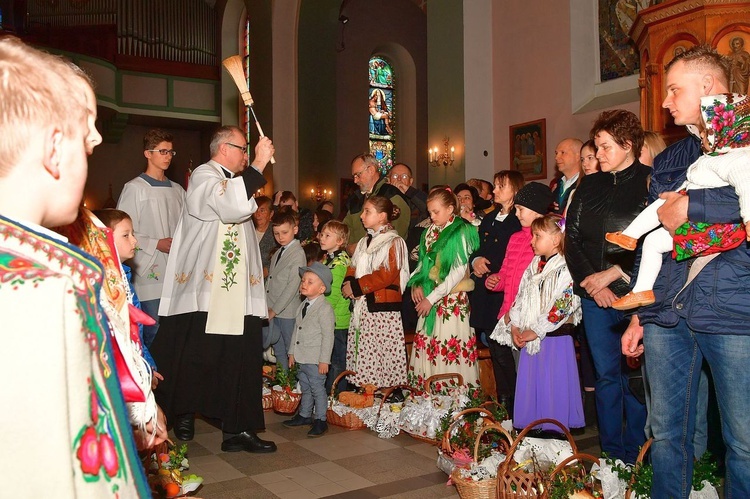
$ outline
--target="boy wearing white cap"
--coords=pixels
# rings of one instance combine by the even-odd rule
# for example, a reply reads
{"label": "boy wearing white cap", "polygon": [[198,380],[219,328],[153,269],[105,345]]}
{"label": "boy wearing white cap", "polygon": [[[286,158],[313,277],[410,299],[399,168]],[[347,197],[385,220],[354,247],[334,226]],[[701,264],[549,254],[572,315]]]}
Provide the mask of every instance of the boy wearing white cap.
{"label": "boy wearing white cap", "polygon": [[282,422],[287,427],[312,425],[312,429],[308,432],[308,437],[318,437],[324,434],[328,428],[326,420],[327,398],[325,383],[331,360],[334,338],[335,316],[332,306],[321,296],[331,293],[332,271],[320,262],[315,262],[307,267],[300,267],[299,272],[301,277],[300,292],[306,298],[297,309],[295,324],[290,345],[288,350],[289,368],[298,363],[298,375],[302,394],[299,413],[289,420]]}

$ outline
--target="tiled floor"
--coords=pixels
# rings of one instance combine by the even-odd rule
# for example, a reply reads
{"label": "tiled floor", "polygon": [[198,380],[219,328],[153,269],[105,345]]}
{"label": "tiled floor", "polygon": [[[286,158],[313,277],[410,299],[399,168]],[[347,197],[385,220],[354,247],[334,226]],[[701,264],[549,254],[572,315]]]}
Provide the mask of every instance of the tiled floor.
{"label": "tiled floor", "polygon": [[[279,449],[273,454],[223,453],[220,449],[222,432],[202,420],[196,420],[196,436],[188,445],[190,472],[204,477],[204,485],[194,494],[205,499],[270,498],[298,499],[324,497],[332,497],[344,499],[393,498],[458,498],[455,486],[446,486],[447,476],[436,467],[436,448],[403,434],[388,440],[381,439],[369,430],[348,431],[334,426],[321,438],[313,439],[306,437],[307,427],[288,429],[281,424],[288,416],[266,412],[266,432],[261,434],[261,438],[275,441]],[[599,454],[597,433],[589,431],[576,439],[580,451]]]}

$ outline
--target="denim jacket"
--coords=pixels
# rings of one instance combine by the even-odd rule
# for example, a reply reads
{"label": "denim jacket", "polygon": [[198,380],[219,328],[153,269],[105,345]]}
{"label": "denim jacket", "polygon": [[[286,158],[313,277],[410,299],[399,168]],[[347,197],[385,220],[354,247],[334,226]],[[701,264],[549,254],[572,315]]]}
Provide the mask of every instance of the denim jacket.
{"label": "denim jacket", "polygon": [[[690,268],[694,259],[676,262],[668,252],[663,257],[663,264],[654,288],[656,304],[638,309],[638,314],[641,324],[653,323],[663,327],[675,326],[680,318],[685,319],[691,330],[699,332],[723,334],[750,334],[750,249],[744,244],[735,249],[721,253],[706,266],[689,285],[685,286]],[[701,154],[700,142],[695,137],[689,137],[672,145],[656,157],[650,187],[650,201],[655,200],[661,192],[676,190],[685,179],[687,169]],[[692,221],[712,223],[741,223],[738,198],[732,186],[719,188],[688,191],[689,199],[688,218]]]}

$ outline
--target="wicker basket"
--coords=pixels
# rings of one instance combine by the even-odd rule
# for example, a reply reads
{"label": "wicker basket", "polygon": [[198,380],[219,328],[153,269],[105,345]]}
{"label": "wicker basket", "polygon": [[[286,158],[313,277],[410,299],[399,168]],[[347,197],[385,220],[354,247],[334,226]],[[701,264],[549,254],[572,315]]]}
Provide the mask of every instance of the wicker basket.
{"label": "wicker basket", "polygon": [[337,426],[350,430],[357,430],[365,428],[365,425],[361,418],[353,412],[348,412],[342,416],[333,411],[331,407],[338,400],[335,395],[335,389],[338,385],[339,381],[345,376],[351,374],[356,374],[356,372],[348,370],[345,370],[336,377],[332,385],[329,400],[329,406],[326,413],[326,418],[328,423]]}
{"label": "wicker basket", "polygon": [[642,466],[645,458],[645,455],[648,451],[653,441],[653,437],[645,442],[640,451],[633,469],[633,475],[629,481],[628,488],[625,495],[625,499],[630,499],[632,495],[632,486],[634,482],[636,475],[635,471]]}
{"label": "wicker basket", "polygon": [[[475,481],[469,478],[461,477],[460,468],[456,467],[451,474],[451,480],[455,485],[461,499],[494,499],[497,489],[497,478],[490,478],[483,480]],[[478,433],[475,441],[473,458],[475,463],[479,461],[478,454],[481,443],[481,438],[484,433],[489,430],[497,431],[501,433],[508,444],[501,447],[505,449],[513,442],[512,436],[503,428],[498,424],[489,424],[482,427]]]}
{"label": "wicker basket", "polygon": [[[478,407],[466,409],[457,413],[453,416],[453,420],[442,437],[440,444],[440,454],[446,459],[452,462],[452,458],[451,457],[457,449],[453,448],[450,440],[450,436],[456,424],[460,423],[465,415],[476,413],[482,414],[484,418],[483,425],[484,426],[492,425],[496,423],[492,418],[492,414],[486,408]],[[449,472],[442,467],[438,466],[441,469],[450,475],[453,470]]]}
{"label": "wicker basket", "polygon": [[[410,391],[416,395],[421,395],[421,393],[426,393],[433,394],[432,390],[432,386],[434,382],[444,379],[455,379],[458,381],[458,385],[463,385],[464,380],[460,373],[445,373],[443,374],[439,374],[428,377],[424,382],[424,391],[420,393],[417,389],[409,386],[401,385],[400,387]],[[431,438],[404,430],[404,433],[421,442],[436,446],[440,445],[441,441],[435,438]]]}
{"label": "wicker basket", "polygon": [[545,497],[546,483],[549,477],[540,471],[536,471],[532,473],[527,472],[516,463],[513,457],[519,444],[533,428],[544,423],[554,424],[560,428],[570,444],[574,455],[578,453],[574,439],[566,427],[561,423],[553,419],[541,419],[531,423],[521,431],[506,454],[506,460],[498,467],[498,482],[497,499],[524,499]]}
{"label": "wicker basket", "polygon": [[[266,395],[262,395],[262,406],[264,411],[268,411],[273,410],[274,406],[273,397],[273,390],[270,391],[272,392]],[[264,374],[263,377],[271,382],[274,380],[271,376]],[[268,386],[270,389],[270,382]],[[265,382],[264,385],[265,387]]]}
{"label": "wicker basket", "polygon": [[275,412],[286,414],[291,414],[295,413],[299,405],[302,395],[301,393],[295,393],[286,390],[280,391],[272,389],[273,408]]}
{"label": "wicker basket", "polygon": [[[595,464],[599,464],[599,458],[590,454],[582,453],[577,453],[570,456],[558,464],[549,476],[548,482],[545,488],[551,494],[551,485],[558,474],[568,475],[574,473],[579,474],[579,479],[584,480],[587,471],[583,467],[577,468],[573,468],[570,466],[573,461],[589,461]],[[568,497],[576,498],[594,497],[589,490],[584,489]],[[601,493],[601,489],[599,486],[597,492]]]}
{"label": "wicker basket", "polygon": [[[488,409],[491,413],[493,408],[500,408],[504,412],[505,416],[501,421],[496,421],[499,423],[502,421],[511,419],[511,415],[508,412],[507,408],[502,404],[494,400],[489,400],[485,402],[479,406],[486,409]],[[493,414],[493,419],[497,419]]]}

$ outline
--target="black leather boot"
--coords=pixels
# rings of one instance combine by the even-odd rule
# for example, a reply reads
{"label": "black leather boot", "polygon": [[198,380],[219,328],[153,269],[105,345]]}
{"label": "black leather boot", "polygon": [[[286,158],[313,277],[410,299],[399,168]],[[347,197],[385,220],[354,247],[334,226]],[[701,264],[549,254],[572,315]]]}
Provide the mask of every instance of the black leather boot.
{"label": "black leather boot", "polygon": [[184,414],[177,416],[173,427],[173,429],[175,436],[178,440],[187,441],[194,439],[194,414],[190,413],[188,414]]}

